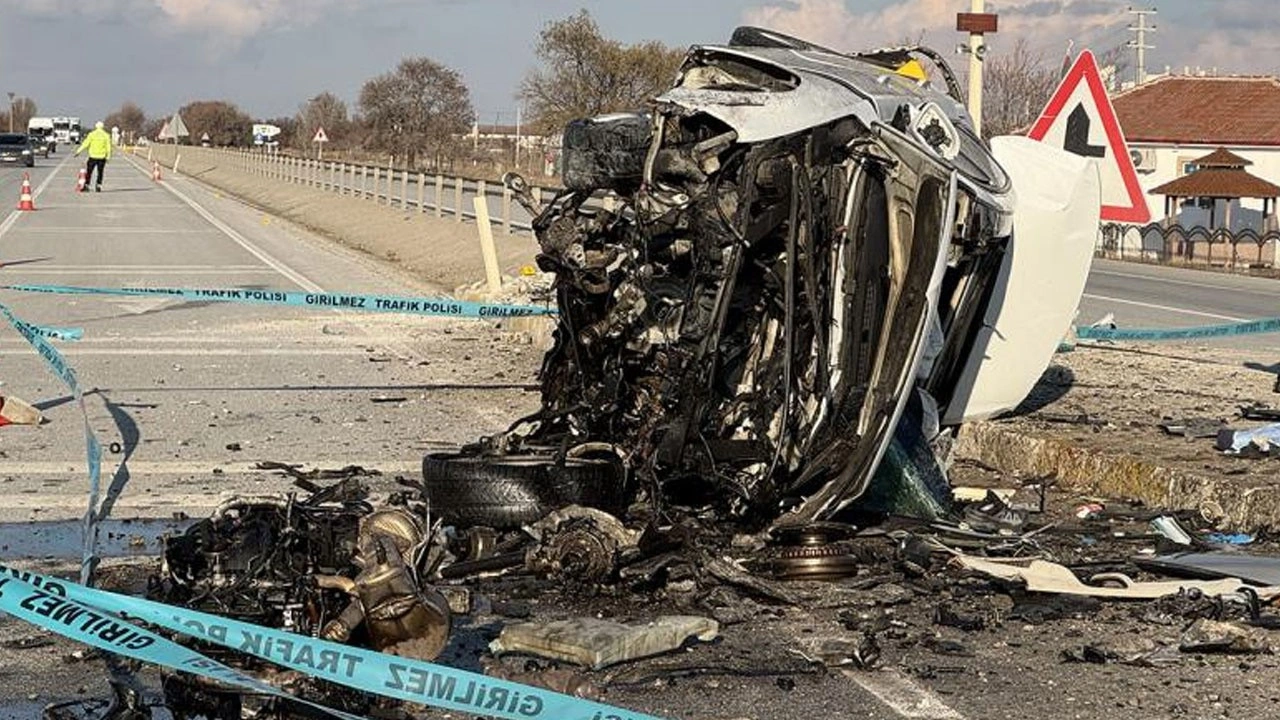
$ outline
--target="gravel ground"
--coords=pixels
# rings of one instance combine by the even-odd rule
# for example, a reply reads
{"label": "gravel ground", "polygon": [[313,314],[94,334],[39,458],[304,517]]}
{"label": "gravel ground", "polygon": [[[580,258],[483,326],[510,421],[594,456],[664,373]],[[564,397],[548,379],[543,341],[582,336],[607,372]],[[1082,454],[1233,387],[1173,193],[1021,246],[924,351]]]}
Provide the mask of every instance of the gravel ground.
{"label": "gravel ground", "polygon": [[1236,475],[1244,482],[1267,484],[1280,481],[1280,467],[1273,461],[1227,456],[1214,449],[1215,439],[1168,435],[1159,425],[1197,418],[1231,428],[1254,428],[1268,423],[1241,419],[1240,407],[1250,405],[1280,405],[1280,396],[1272,392],[1280,366],[1280,348],[1269,358],[1252,351],[1170,344],[1079,345],[1074,352],[1059,354],[1034,392],[1016,415],[996,422],[1027,434],[1069,439],[1083,447],[1144,457],[1164,466],[1192,471]]}

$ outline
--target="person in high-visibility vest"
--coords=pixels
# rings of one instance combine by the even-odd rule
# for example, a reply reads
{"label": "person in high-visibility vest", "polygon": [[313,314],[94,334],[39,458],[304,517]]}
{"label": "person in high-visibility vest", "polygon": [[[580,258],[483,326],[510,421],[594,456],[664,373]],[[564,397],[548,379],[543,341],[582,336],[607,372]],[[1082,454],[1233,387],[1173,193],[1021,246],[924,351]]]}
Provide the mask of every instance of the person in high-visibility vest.
{"label": "person in high-visibility vest", "polygon": [[105,131],[103,122],[99,121],[95,124],[95,128],[87,135],[75,153],[76,156],[87,150],[88,156],[85,186],[81,188],[81,192],[87,192],[89,182],[93,179],[95,167],[97,171],[97,179],[94,190],[101,193],[105,166],[111,155],[112,145],[111,135]]}

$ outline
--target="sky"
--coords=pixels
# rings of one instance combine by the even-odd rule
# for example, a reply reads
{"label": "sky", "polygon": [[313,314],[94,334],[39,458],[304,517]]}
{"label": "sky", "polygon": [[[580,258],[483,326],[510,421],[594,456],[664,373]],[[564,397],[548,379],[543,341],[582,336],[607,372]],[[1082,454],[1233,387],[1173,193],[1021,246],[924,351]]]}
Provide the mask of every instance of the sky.
{"label": "sky", "polygon": [[[193,99],[230,99],[258,119],[294,114],[303,101],[325,90],[336,93],[353,107],[363,81],[389,70],[404,56],[427,56],[459,71],[468,85],[481,122],[514,123],[520,79],[536,65],[535,46],[542,26],[587,8],[606,35],[627,43],[656,39],[672,46],[723,43],[738,24],[766,25],[841,50],[876,48],[920,36],[963,66],[954,49],[962,37],[954,31],[955,13],[970,8],[965,0],[0,0],[0,90],[34,98],[42,115],[65,114],[96,120],[130,99],[152,116],[165,115]],[[1148,73],[1197,66],[1244,74],[1280,73],[1280,16],[1273,0],[1162,0],[1149,40]],[[1072,40],[1077,48],[1109,49],[1129,40],[1129,0],[988,0],[988,10],[1000,13],[1000,32],[988,40],[991,52],[1001,52],[1021,37],[1057,65]]]}

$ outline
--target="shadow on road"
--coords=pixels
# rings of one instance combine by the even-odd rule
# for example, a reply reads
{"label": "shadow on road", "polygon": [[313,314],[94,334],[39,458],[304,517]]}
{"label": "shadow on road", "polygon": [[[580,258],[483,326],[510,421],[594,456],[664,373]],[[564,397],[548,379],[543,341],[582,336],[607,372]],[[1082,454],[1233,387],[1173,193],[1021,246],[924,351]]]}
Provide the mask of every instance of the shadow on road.
{"label": "shadow on road", "polygon": [[1075,375],[1070,368],[1060,365],[1051,365],[1045,372],[1027,397],[1019,406],[1004,417],[1014,417],[1032,414],[1044,409],[1061,399],[1075,384]]}

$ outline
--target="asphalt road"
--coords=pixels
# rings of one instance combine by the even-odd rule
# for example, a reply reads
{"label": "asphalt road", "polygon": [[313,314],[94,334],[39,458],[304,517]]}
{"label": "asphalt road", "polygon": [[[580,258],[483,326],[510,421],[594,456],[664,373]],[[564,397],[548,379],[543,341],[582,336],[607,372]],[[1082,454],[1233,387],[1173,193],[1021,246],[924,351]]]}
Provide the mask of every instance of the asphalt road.
{"label": "asphalt road", "polygon": [[[288,481],[251,469],[257,461],[274,460],[324,468],[357,465],[380,470],[389,483],[394,474],[418,475],[424,448],[474,439],[478,428],[492,433],[515,415],[497,396],[529,378],[496,379],[495,360],[474,351],[472,345],[492,346],[483,322],[407,316],[359,315],[329,310],[176,301],[160,297],[116,297],[33,294],[2,290],[0,300],[30,324],[84,328],[84,340],[58,344],[81,380],[91,425],[103,445],[103,492],[112,484],[112,518],[166,518],[179,511],[200,517],[231,493],[288,491]],[[74,193],[78,163],[62,152],[31,171],[38,211],[0,216],[0,278],[7,284],[275,289],[425,296],[428,289],[382,265],[176,176],[158,185],[125,157],[110,162],[104,193]],[[80,411],[61,384],[23,338],[0,321],[0,389],[44,408],[47,422],[39,428],[12,426],[0,430],[0,523],[66,520],[83,515],[86,495],[85,443]],[[0,197],[18,199],[21,168],[0,170]]]}
{"label": "asphalt road", "polygon": [[[1280,316],[1280,280],[1276,280],[1095,259],[1080,307],[1079,324],[1089,324],[1112,312],[1118,326],[1126,328],[1151,328],[1213,325]],[[1280,335],[1268,334],[1208,340],[1195,340],[1193,344],[1211,344],[1249,349],[1277,349],[1280,356]]]}

